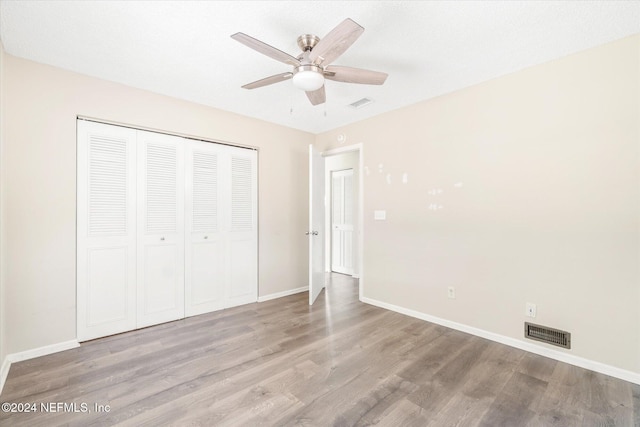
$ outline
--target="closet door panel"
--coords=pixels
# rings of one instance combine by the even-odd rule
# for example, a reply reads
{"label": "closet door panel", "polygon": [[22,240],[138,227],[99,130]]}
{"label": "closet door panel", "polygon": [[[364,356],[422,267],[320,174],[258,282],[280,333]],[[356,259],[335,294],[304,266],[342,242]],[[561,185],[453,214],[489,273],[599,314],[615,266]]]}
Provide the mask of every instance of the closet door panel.
{"label": "closet door panel", "polygon": [[136,191],[135,180],[136,152],[135,147],[136,135],[134,130],[80,120],[77,123],[78,162],[77,179],[77,335],[79,342],[134,329],[136,318],[136,232],[135,209]]}
{"label": "closet door panel", "polygon": [[256,301],[256,267],[255,246],[252,238],[244,240],[237,239],[230,241],[229,255],[230,265],[229,306],[237,305]]}
{"label": "closet door panel", "polygon": [[[128,247],[116,245],[111,247],[91,248],[87,250],[87,278],[90,285],[85,300],[87,311],[87,325],[103,325],[126,320],[132,314],[128,306],[130,282],[127,277],[130,266],[128,261],[129,255]],[[114,332],[120,332],[125,329],[117,328]],[[129,327],[126,324],[123,328]]]}
{"label": "closet door panel", "polygon": [[[173,242],[157,244],[149,243],[145,244],[144,275],[144,310],[145,315],[172,312],[179,308],[180,299],[178,295],[179,282],[176,271],[181,260],[177,259],[178,253]],[[176,319],[180,318],[180,314],[176,314]]]}
{"label": "closet door panel", "polygon": [[138,225],[137,324],[138,328],[182,318],[184,317],[184,149],[181,138],[167,135],[137,131],[138,155]]}
{"label": "closet door panel", "polygon": [[222,209],[224,202],[224,175],[226,171],[224,149],[220,145],[196,141],[186,141],[186,186],[187,190],[185,222],[186,226],[185,287],[185,315],[190,316],[218,310],[224,308],[225,292],[228,277],[225,271],[225,243],[223,229],[225,214]]}
{"label": "closet door panel", "polygon": [[227,288],[227,300],[226,305],[229,307],[257,301],[257,152],[252,150],[230,148],[230,155],[230,216],[228,238],[229,258],[227,264],[230,279]]}
{"label": "closet door panel", "polygon": [[221,241],[212,241],[207,243],[195,242],[191,243],[191,253],[190,274],[191,286],[187,295],[186,315],[189,316],[218,310],[224,307],[224,286],[226,279],[224,273],[224,248]]}

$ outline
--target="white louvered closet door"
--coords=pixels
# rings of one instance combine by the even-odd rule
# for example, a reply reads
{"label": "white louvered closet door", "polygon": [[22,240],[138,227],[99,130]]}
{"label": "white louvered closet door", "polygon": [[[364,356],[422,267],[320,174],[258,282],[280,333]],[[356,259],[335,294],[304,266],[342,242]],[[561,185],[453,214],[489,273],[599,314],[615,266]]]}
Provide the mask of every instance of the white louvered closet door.
{"label": "white louvered closet door", "polygon": [[77,336],[83,341],[255,301],[257,297],[257,151],[191,140],[173,136],[80,120],[78,124],[77,291],[78,299]]}
{"label": "white louvered closet door", "polygon": [[135,295],[136,291],[136,224],[135,220],[136,182],[135,170],[136,164],[136,130],[84,121],[77,121],[78,138],[77,223],[77,334],[79,342],[134,329],[136,325]]}
{"label": "white louvered closet door", "polygon": [[221,309],[225,306],[225,292],[228,276],[225,271],[225,254],[224,213],[221,208],[225,206],[224,197],[225,196],[223,170],[225,170],[226,155],[220,145],[196,141],[189,141],[186,150],[186,201],[185,222],[186,226],[185,259],[185,316],[191,316]]}
{"label": "white louvered closet door", "polygon": [[226,295],[226,306],[229,307],[257,301],[257,152],[252,150],[229,147],[230,155],[230,171],[227,175],[230,179],[229,193],[230,197],[230,209],[228,209],[228,246],[227,269],[229,276]]}
{"label": "white louvered closet door", "polygon": [[189,141],[187,146],[186,171],[187,186],[186,209],[185,312],[189,316],[257,301],[257,151],[197,141]]}
{"label": "white louvered closet door", "polygon": [[143,327],[184,317],[184,153],[183,138],[144,131],[137,131],[138,161],[138,203],[137,216],[138,220],[137,295],[137,328]]}

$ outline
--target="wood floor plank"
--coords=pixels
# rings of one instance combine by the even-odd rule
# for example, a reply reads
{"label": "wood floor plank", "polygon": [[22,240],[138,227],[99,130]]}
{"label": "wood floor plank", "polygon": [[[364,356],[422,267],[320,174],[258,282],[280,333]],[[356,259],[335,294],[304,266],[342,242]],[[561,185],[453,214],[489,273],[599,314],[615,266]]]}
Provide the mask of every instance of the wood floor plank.
{"label": "wood floor plank", "polygon": [[[640,426],[640,390],[639,386],[359,302],[357,281],[343,275],[331,275],[326,290],[311,307],[306,293],[228,309],[83,343],[79,348],[13,364],[0,398],[1,402],[89,404],[89,413],[68,411],[24,413],[0,413],[0,425],[15,426],[220,426],[363,426],[367,425],[396,426],[590,426],[595,425]],[[110,412],[94,411],[95,404],[110,405]]]}
{"label": "wood floor plank", "polygon": [[633,426],[640,426],[640,385],[633,385],[632,391],[633,407]]}
{"label": "wood floor plank", "polygon": [[291,418],[283,420],[284,425],[295,425],[304,420],[312,420],[318,425],[351,425],[357,422],[351,411],[356,403],[353,399],[345,399],[344,396],[360,396],[380,386],[382,382],[406,365],[407,360],[397,355],[393,356],[393,348],[388,346],[386,340],[379,340],[376,344],[362,350],[367,355],[363,358],[361,352],[351,352],[345,357],[333,362],[327,371],[323,375],[312,377],[302,388],[294,389],[293,394],[308,405],[296,412]]}
{"label": "wood floor plank", "polygon": [[398,376],[392,375],[376,386],[376,387],[364,392],[362,397],[352,404],[351,408],[345,411],[336,418],[336,424],[362,426],[378,424],[382,418],[382,414],[413,391],[417,390],[417,385]]}
{"label": "wood floor plank", "polygon": [[558,362],[552,359],[529,353],[525,353],[518,367],[518,371],[526,375],[548,382],[553,375],[555,369],[558,364]]}
{"label": "wood floor plank", "polygon": [[480,426],[484,427],[507,426],[522,426],[527,425],[536,414],[532,409],[537,403],[544,393],[549,383],[516,371],[510,378],[485,415],[481,420]]}
{"label": "wood floor plank", "polygon": [[469,378],[442,409],[432,416],[429,426],[440,426],[473,425],[485,415],[502,389],[517,369],[523,358],[525,352],[505,346],[495,346],[491,345],[483,354],[481,359],[473,367],[469,372]]}
{"label": "wood floor plank", "polygon": [[390,410],[384,413],[378,425],[382,427],[394,427],[398,426],[411,427],[421,427],[427,425],[429,422],[429,417],[424,409],[406,399],[402,399],[391,407]]}
{"label": "wood floor plank", "polygon": [[482,358],[483,352],[487,350],[490,343],[485,340],[474,337],[470,338],[455,350],[449,346],[449,355],[437,354],[440,362],[428,378],[420,377],[415,381],[419,386],[418,390],[408,395],[408,399],[413,403],[424,409],[429,418],[433,418],[446,407],[448,403],[460,393],[463,386],[472,379],[473,368]]}

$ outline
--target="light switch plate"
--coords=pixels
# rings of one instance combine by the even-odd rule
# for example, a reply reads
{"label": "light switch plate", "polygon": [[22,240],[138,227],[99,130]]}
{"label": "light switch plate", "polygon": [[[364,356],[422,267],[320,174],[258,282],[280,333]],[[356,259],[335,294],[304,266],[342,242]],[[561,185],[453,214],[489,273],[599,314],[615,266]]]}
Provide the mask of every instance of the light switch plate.
{"label": "light switch plate", "polygon": [[374,211],[374,220],[386,220],[386,211],[384,210],[378,210]]}

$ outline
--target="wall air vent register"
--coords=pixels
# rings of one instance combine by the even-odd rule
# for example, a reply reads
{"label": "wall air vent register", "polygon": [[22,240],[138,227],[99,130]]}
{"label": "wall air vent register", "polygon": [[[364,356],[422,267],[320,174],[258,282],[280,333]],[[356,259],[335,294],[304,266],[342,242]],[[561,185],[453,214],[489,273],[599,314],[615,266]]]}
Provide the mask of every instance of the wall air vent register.
{"label": "wall air vent register", "polygon": [[547,343],[553,345],[569,349],[571,348],[571,334],[565,331],[525,322],[525,338]]}

